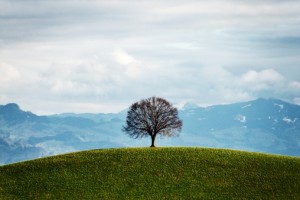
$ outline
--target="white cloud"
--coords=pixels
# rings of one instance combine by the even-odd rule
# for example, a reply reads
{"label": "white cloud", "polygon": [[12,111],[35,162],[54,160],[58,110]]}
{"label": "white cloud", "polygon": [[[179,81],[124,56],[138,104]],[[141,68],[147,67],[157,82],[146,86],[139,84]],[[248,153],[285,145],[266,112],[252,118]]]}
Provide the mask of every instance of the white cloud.
{"label": "white cloud", "polygon": [[200,104],[209,105],[219,103],[228,103],[252,99],[258,97],[267,97],[271,96],[297,102],[299,97],[299,72],[300,52],[298,47],[300,43],[300,28],[299,23],[300,11],[300,1],[242,1],[228,0],[198,1],[194,0],[180,1],[133,1],[129,0],[95,1],[76,0],[72,1],[39,1],[35,0],[21,1],[0,0],[0,77],[1,88],[0,103],[12,101],[25,105],[26,109],[34,111],[37,106],[40,113],[68,111],[96,112],[120,109],[139,99],[154,95],[164,97],[176,104],[190,101]]}
{"label": "white cloud", "polygon": [[276,82],[281,81],[284,79],[283,76],[276,71],[272,69],[267,69],[257,72],[252,70],[248,72],[244,75],[242,77],[245,81],[250,83],[257,82],[265,82],[272,83]]}
{"label": "white cloud", "polygon": [[0,74],[1,74],[0,78],[0,82],[2,86],[5,84],[12,84],[10,83],[20,78],[20,74],[18,70],[18,69],[11,65],[4,63],[0,63]]}
{"label": "white cloud", "polygon": [[249,71],[243,75],[242,74],[241,80],[244,84],[248,85],[250,89],[255,90],[259,90],[257,91],[263,90],[267,90],[276,86],[284,81],[284,77],[276,71],[272,69],[267,69],[258,72],[253,70]]}
{"label": "white cloud", "polygon": [[300,94],[300,82],[296,81],[292,81],[289,83],[289,88],[290,86],[291,90]]}
{"label": "white cloud", "polygon": [[271,3],[269,2],[261,1],[254,3],[250,1],[228,1],[213,0],[209,1],[205,1],[189,2],[191,1],[182,2],[169,6],[167,10],[160,9],[161,14],[171,14],[175,15],[182,14],[207,14],[227,16],[239,15],[246,16],[250,16],[252,17],[258,15],[266,15],[264,16],[270,15],[274,16],[274,15],[278,14],[282,16],[286,15],[291,16],[298,14],[299,8],[299,2],[295,1],[291,2],[291,1],[281,1]]}
{"label": "white cloud", "polygon": [[273,69],[264,69],[266,70],[257,71],[251,70],[241,76],[240,79],[241,89],[243,89],[253,96],[256,97],[272,97],[281,98],[285,100],[288,100],[292,102],[298,102],[295,100],[300,94],[300,82],[296,81],[290,80],[285,76],[277,71]]}
{"label": "white cloud", "polygon": [[135,63],[137,63],[137,61],[134,57],[130,55],[122,49],[120,48],[116,48],[118,49],[114,50],[113,54],[116,60],[116,62],[122,65],[129,65]]}
{"label": "white cloud", "polygon": [[74,92],[79,89],[74,85],[74,83],[70,81],[65,81],[59,80],[57,81],[56,81],[51,89],[55,94],[64,94],[71,92],[73,93]]}
{"label": "white cloud", "polygon": [[135,58],[131,55],[126,52],[122,49],[120,48],[118,48],[114,50],[113,55],[115,59],[116,62],[121,65],[124,65],[126,75],[130,77],[139,77],[143,73],[141,63]]}

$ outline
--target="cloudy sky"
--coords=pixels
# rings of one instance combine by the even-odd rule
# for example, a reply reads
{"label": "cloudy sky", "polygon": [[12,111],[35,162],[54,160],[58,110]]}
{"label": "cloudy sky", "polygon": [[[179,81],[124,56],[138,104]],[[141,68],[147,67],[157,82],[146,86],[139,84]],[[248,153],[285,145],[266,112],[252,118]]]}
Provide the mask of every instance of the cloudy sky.
{"label": "cloudy sky", "polygon": [[117,112],[129,106],[136,101],[155,95],[162,97],[179,106],[187,102],[196,103],[203,106],[251,100],[260,97],[273,97],[300,104],[300,0],[177,0],[49,0],[0,0],[0,105],[15,101],[24,109],[39,114],[46,114],[66,112]]}

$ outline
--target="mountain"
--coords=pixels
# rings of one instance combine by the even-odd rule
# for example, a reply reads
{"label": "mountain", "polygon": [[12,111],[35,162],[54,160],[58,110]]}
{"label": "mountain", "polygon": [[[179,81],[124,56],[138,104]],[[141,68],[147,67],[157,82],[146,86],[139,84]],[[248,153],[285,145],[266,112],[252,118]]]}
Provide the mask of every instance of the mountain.
{"label": "mountain", "polygon": [[[237,149],[287,155],[300,156],[300,106],[292,104],[276,99],[258,99],[256,100],[226,105],[218,105],[207,107],[200,107],[194,104],[189,104],[185,106],[179,111],[179,115],[183,122],[183,127],[182,132],[179,137],[171,138],[157,138],[157,146],[202,146]],[[125,124],[127,109],[119,113],[103,114],[92,114],[88,113],[82,114],[68,113],[45,116],[39,116],[32,113],[21,110],[17,104],[12,103],[0,106],[0,164],[5,164],[25,160],[64,153],[83,150],[102,148],[137,146],[150,146],[150,138],[140,139],[133,139],[129,137],[121,131],[123,125]]]}
{"label": "mountain", "polygon": [[0,165],[15,162],[42,157],[52,155],[95,148],[122,147],[124,146],[122,138],[126,141],[126,136],[122,134],[120,130],[124,122],[120,119],[119,114],[111,114],[108,118],[108,114],[89,114],[95,118],[94,120],[87,117],[75,114],[65,115],[65,114],[49,116],[39,116],[32,113],[21,110],[17,104],[12,103],[0,107]]}
{"label": "mountain", "polygon": [[257,100],[246,102],[227,105],[222,105],[212,106],[205,108],[201,108],[185,109],[180,112],[184,122],[184,126],[183,130],[185,137],[185,143],[196,146],[201,145],[206,146],[230,148],[264,152],[271,153],[300,156],[300,106],[291,104],[277,99],[257,99]]}

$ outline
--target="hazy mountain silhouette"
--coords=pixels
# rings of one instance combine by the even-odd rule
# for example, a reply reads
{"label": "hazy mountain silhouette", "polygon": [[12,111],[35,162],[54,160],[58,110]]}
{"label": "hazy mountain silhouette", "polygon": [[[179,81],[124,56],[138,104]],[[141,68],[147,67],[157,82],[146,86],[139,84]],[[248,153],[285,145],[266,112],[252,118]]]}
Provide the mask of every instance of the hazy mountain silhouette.
{"label": "hazy mountain silhouette", "polygon": [[[253,101],[224,105],[219,105],[202,108],[194,104],[189,104],[185,106],[179,111],[179,115],[183,122],[183,130],[179,137],[166,139],[158,137],[157,146],[201,146],[229,148],[280,154],[300,156],[300,106],[292,104],[276,99],[258,99]],[[150,146],[150,139],[135,140],[130,138],[120,130],[125,123],[126,115],[126,111],[114,114],[92,114],[88,113],[82,114],[69,113],[46,116],[39,116],[32,113],[21,110],[19,106],[13,102],[9,104],[0,106],[0,162],[2,164],[31,159],[44,156],[88,149],[133,146]]]}

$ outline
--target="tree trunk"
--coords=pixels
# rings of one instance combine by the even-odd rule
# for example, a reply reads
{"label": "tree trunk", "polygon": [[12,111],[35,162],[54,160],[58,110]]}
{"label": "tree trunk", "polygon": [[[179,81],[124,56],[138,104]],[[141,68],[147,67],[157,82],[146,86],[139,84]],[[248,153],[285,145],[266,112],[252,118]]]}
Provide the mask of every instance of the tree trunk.
{"label": "tree trunk", "polygon": [[152,142],[150,147],[155,147],[154,142],[155,144],[155,139],[156,135],[151,135],[151,138]]}

